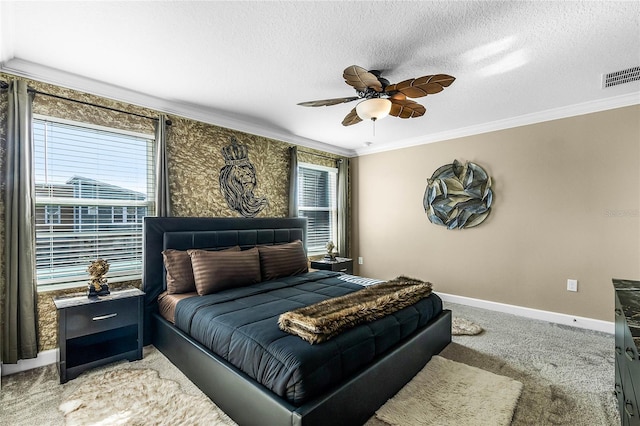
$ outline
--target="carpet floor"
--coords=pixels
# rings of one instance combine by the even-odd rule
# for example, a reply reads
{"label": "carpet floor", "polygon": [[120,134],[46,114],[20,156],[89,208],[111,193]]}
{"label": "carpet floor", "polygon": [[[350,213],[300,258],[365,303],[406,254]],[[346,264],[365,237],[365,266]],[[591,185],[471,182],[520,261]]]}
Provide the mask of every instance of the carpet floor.
{"label": "carpet floor", "polygon": [[485,331],[478,336],[458,336],[453,338],[453,343],[441,353],[443,357],[517,380],[525,385],[513,419],[512,426],[549,425],[603,426],[620,426],[616,399],[613,393],[615,372],[614,335],[530,319],[513,315],[455,304],[446,304],[457,315],[482,326]]}
{"label": "carpet floor", "polygon": [[[524,385],[514,414],[512,425],[561,425],[612,426],[620,424],[613,392],[614,370],[614,339],[613,335],[574,328],[456,304],[446,304],[456,317],[462,317],[480,325],[484,330],[481,334],[454,336],[453,341],[440,355],[445,358],[516,380]],[[55,364],[2,378],[0,396],[0,425],[65,425],[63,413],[58,408],[63,401],[72,400],[82,384],[80,378],[60,386]],[[130,363],[123,362],[91,370],[80,377],[103,374],[115,369],[150,369],[158,371],[161,378],[177,382],[184,393],[199,397],[202,393],[162,356],[154,347],[145,347],[145,360]],[[234,425],[229,418],[220,412],[215,423],[221,425]],[[374,416],[367,422],[367,426],[386,426],[387,424]]]}
{"label": "carpet floor", "polygon": [[377,418],[393,426],[417,425],[426,426],[510,426],[522,389],[523,385],[515,380],[460,363],[435,355],[421,371],[394,396],[375,412]]}

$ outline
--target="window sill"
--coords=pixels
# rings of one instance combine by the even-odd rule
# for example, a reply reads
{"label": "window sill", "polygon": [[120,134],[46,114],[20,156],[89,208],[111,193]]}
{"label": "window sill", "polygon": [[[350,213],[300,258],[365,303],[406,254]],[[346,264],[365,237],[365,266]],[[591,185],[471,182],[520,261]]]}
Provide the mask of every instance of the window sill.
{"label": "window sill", "polygon": [[[85,281],[80,281],[68,282],[55,284],[37,285],[37,293],[43,293],[63,290],[80,289],[86,289],[88,286],[88,279]],[[133,275],[131,276],[126,276],[108,279],[108,284],[114,284],[131,281],[139,281],[142,279],[141,275]]]}

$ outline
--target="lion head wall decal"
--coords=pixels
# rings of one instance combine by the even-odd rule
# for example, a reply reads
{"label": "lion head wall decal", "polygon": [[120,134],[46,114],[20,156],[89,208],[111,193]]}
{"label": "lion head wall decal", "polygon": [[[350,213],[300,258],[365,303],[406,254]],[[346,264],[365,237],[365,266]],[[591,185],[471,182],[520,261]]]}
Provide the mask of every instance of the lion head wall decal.
{"label": "lion head wall decal", "polygon": [[245,217],[254,217],[258,214],[268,205],[268,201],[266,197],[259,197],[254,194],[254,190],[257,184],[256,171],[253,165],[249,160],[248,155],[248,149],[246,145],[239,144],[235,137],[231,137],[231,144],[222,148],[222,154],[226,165],[221,169],[219,177],[220,189],[227,202],[228,206]]}

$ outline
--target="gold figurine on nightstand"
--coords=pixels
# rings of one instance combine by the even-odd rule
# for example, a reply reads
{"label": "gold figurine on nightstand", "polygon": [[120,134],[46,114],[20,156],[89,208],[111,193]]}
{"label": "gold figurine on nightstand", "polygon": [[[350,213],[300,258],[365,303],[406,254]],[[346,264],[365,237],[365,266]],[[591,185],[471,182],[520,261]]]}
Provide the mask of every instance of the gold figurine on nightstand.
{"label": "gold figurine on nightstand", "polygon": [[87,270],[90,276],[88,297],[96,297],[110,294],[107,281],[103,276],[107,274],[109,270],[109,263],[103,259],[97,259],[91,263]]}
{"label": "gold figurine on nightstand", "polygon": [[328,241],[326,245],[327,253],[324,257],[324,259],[334,261],[336,258],[336,254],[332,252],[335,247],[333,241]]}

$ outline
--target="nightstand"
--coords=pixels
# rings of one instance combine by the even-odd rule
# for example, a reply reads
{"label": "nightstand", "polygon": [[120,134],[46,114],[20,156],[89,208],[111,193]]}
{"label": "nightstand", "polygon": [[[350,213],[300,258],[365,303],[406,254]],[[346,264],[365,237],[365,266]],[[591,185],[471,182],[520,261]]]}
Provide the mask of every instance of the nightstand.
{"label": "nightstand", "polygon": [[353,260],[349,258],[336,257],[335,260],[322,259],[316,260],[312,260],[310,264],[311,268],[323,270],[328,270],[340,272],[343,272],[347,274],[353,274]]}
{"label": "nightstand", "polygon": [[76,377],[86,370],[101,365],[124,359],[132,361],[142,359],[143,335],[143,292],[136,288],[111,291],[109,295],[91,298],[85,294],[81,296],[75,295],[54,298],[58,316],[58,338],[59,344],[58,367],[61,384]]}

